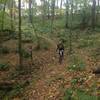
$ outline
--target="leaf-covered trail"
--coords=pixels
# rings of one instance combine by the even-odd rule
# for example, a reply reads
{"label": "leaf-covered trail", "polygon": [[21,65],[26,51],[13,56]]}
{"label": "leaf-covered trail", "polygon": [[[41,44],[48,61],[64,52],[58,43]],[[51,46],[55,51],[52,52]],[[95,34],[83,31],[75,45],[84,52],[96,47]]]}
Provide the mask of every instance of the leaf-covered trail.
{"label": "leaf-covered trail", "polygon": [[[48,99],[53,100],[55,100],[59,98],[61,98],[61,93],[62,95],[61,90],[61,85],[63,85],[63,74],[65,73],[62,73],[61,68],[56,68],[60,70],[50,69],[44,74],[44,77],[40,78],[37,82],[34,88],[36,89],[33,89],[31,95],[30,93],[30,97],[29,100],[50,100]],[[61,67],[63,66],[58,66]]]}
{"label": "leaf-covered trail", "polygon": [[[82,57],[81,58],[85,60],[86,64],[87,70],[82,72],[79,71],[75,72],[69,72],[69,70],[67,70],[67,66],[69,66],[69,55],[67,54],[67,50],[65,50],[64,60],[63,64],[60,65],[58,62],[58,54],[56,52],[56,43],[53,41],[52,43],[49,41],[52,45],[51,46],[49,50],[43,50],[33,51],[33,57],[34,57],[33,61],[33,65],[31,66],[33,69],[31,75],[30,75],[31,77],[29,81],[30,81],[30,85],[27,87],[26,87],[23,95],[25,95],[22,97],[14,98],[14,100],[22,100],[24,98],[26,100],[63,100],[64,93],[66,89],[71,87],[71,82],[74,78],[79,77],[85,77],[88,79],[82,84],[87,88],[85,89],[89,89],[92,84],[94,80],[95,82],[95,76],[87,69],[91,69],[89,68],[95,65],[91,64],[93,63],[89,57],[88,57],[87,53],[82,51],[83,50],[76,50],[75,54],[77,54]],[[16,65],[18,60],[18,55],[15,55],[11,53],[3,57],[4,58],[12,64],[12,65]],[[31,67],[30,66],[31,62],[30,59],[24,59],[24,65],[27,66]],[[36,76],[33,70],[35,69],[33,68],[38,68],[36,70],[37,75]],[[4,45],[10,46],[12,45],[8,45],[8,43]],[[79,83],[76,87],[80,87]],[[28,43],[25,47],[26,49],[27,47]],[[8,60],[8,59],[10,55],[10,59]],[[17,47],[13,48],[16,49],[16,48]],[[12,46],[11,49],[12,51]],[[28,69],[31,70],[30,68]],[[12,44],[12,41],[11,42]],[[9,61],[10,60],[12,61]],[[24,79],[25,81],[25,78]]]}
{"label": "leaf-covered trail", "polygon": [[[58,62],[58,58],[56,54],[55,56],[55,51],[54,53],[55,48],[51,48],[53,49],[42,54],[40,58],[40,60],[42,56],[45,62],[46,60],[47,62],[46,64],[44,61],[44,66],[41,66],[42,69],[39,74],[39,79],[31,84],[28,88],[25,93],[27,98],[29,99],[27,100],[63,100],[64,92],[66,89],[71,87],[71,80],[76,77],[83,77],[85,74],[87,78],[87,81],[83,83],[85,84],[83,85],[86,85],[86,88],[91,88],[89,87],[93,85],[92,84],[95,79],[95,76],[90,72],[89,74],[89,70],[82,72],[76,71],[78,72],[69,72],[67,69],[68,64],[69,66],[68,61],[68,57],[66,52],[65,55],[65,56],[63,64],[60,65]],[[86,63],[87,63],[86,67],[91,65],[88,64],[90,63],[92,63],[87,61]],[[81,51],[82,55],[84,55],[83,52],[82,53]],[[86,59],[84,58],[86,60],[87,60],[87,56]],[[81,57],[86,57],[84,56],[83,56]],[[90,78],[91,76],[91,80]]]}
{"label": "leaf-covered trail", "polygon": [[[63,63],[63,64],[60,65],[57,60],[58,60],[58,58],[54,56],[50,55],[53,57],[51,57],[52,63],[48,63],[45,65],[44,66],[44,67],[40,73],[40,76],[38,80],[35,84],[35,86],[34,84],[33,87],[31,83],[32,88],[31,86],[31,91],[30,88],[28,92],[27,90],[29,96],[29,100],[60,100],[60,97],[61,99],[63,94],[62,89],[64,87],[62,87],[64,83],[64,76],[66,71],[65,69],[67,65],[67,63],[66,58]],[[47,58],[46,58],[47,60],[49,59]]]}

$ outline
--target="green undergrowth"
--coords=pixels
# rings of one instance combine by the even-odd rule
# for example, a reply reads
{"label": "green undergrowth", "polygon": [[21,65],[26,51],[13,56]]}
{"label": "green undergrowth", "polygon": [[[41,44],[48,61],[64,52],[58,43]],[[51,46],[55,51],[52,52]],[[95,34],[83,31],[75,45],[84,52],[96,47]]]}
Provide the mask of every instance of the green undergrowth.
{"label": "green undergrowth", "polygon": [[77,47],[78,48],[89,48],[87,49],[94,48],[98,48],[100,44],[100,35],[97,33],[93,34],[86,34],[82,37],[81,35],[81,38],[77,41],[79,41]]}
{"label": "green undergrowth", "polygon": [[100,48],[96,48],[90,51],[90,55],[94,60],[99,61],[100,57]]}
{"label": "green undergrowth", "polygon": [[1,47],[0,48],[0,54],[8,54],[10,52],[9,48],[3,46]]}
{"label": "green undergrowth", "polygon": [[98,100],[99,97],[95,96],[96,95],[91,95],[85,91],[81,89],[74,89],[70,88],[65,91],[65,95],[63,99],[64,100]]}
{"label": "green undergrowth", "polygon": [[70,64],[69,65],[67,68],[69,71],[80,71],[85,70],[86,65],[83,59],[78,56],[75,54],[73,55],[71,55],[69,59]]}
{"label": "green undergrowth", "polygon": [[20,97],[23,96],[24,89],[26,85],[27,84],[15,84],[14,87],[13,85],[11,90],[0,90],[0,99],[3,100],[11,100],[16,97]]}
{"label": "green undergrowth", "polygon": [[2,64],[1,62],[0,67],[0,71],[4,71],[8,70],[10,66],[7,64],[2,63],[4,64]]}

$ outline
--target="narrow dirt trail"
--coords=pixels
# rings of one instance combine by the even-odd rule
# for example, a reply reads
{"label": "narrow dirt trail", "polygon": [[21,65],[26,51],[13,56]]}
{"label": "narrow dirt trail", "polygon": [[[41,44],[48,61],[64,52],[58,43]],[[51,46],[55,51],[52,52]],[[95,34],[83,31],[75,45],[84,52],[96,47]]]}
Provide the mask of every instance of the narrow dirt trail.
{"label": "narrow dirt trail", "polygon": [[59,99],[60,100],[62,92],[61,94],[61,87],[63,84],[63,79],[64,71],[63,73],[65,65],[63,68],[63,66],[59,66],[55,67],[56,66],[51,66],[51,68],[49,68],[39,80],[38,80],[33,88],[34,88],[29,95],[30,95],[29,100],[58,100]]}
{"label": "narrow dirt trail", "polygon": [[[34,83],[31,84],[26,93],[28,98],[28,100],[63,100],[64,92],[64,90],[70,87],[71,87],[71,83],[70,83],[73,78],[74,77],[78,75],[78,76],[83,74],[84,76],[84,73],[94,78],[93,79],[93,80],[88,80],[90,81],[88,82],[89,84],[92,83],[95,79],[91,72],[89,74],[89,70],[86,71],[82,73],[80,72],[70,73],[72,72],[67,71],[67,69],[66,69],[69,64],[68,61],[68,57],[66,57],[66,52],[65,54],[65,58],[63,64],[60,65],[58,62],[58,59],[56,54],[54,57],[54,52],[52,52],[56,49],[53,47],[52,50],[51,50],[46,54],[47,56],[47,54],[51,56],[51,57],[49,58],[53,60],[49,63],[45,64],[45,68],[40,72],[40,76],[38,80],[37,80],[34,85]],[[83,55],[81,56],[85,59],[86,63],[87,70],[90,65],[92,66],[92,62],[90,62],[90,59],[86,56],[85,56],[84,52],[80,52],[79,50],[80,55]],[[48,60],[48,56],[47,58],[44,58]],[[45,54],[44,57],[46,57]]]}
{"label": "narrow dirt trail", "polygon": [[[54,53],[56,52],[54,52],[56,49],[54,45],[54,44],[52,45],[54,46],[46,55],[45,53],[42,55],[47,58],[44,59],[51,59],[51,62],[47,63],[40,73],[40,77],[39,78],[36,82],[34,86],[32,83],[30,87],[29,88],[29,92],[28,90],[26,94],[28,95],[28,100],[61,100],[61,99],[63,96],[64,91],[63,93],[62,90],[65,79],[63,78],[68,76],[68,75],[66,76],[66,69],[67,63],[67,59],[65,56],[63,63],[61,64],[58,63],[58,56],[56,55],[59,55]],[[46,57],[47,55],[50,57]]]}
{"label": "narrow dirt trail", "polygon": [[[46,39],[51,45],[50,49],[48,50],[33,51],[33,55],[34,59],[32,67],[34,68],[34,65],[38,65],[35,67],[37,67],[41,68],[36,70],[39,71],[36,77],[36,80],[33,76],[34,76],[34,72],[32,72],[32,74],[33,82],[31,79],[31,82],[29,86],[25,88],[24,94],[23,94],[24,96],[22,97],[19,97],[18,96],[18,100],[22,100],[23,97],[26,98],[24,100],[63,100],[64,93],[66,89],[71,87],[71,80],[76,77],[79,76],[84,76],[84,74],[86,75],[87,79],[88,81],[88,77],[87,76],[91,76],[93,78],[92,81],[90,79],[89,81],[87,85],[87,88],[89,83],[90,86],[90,82],[91,84],[93,80],[94,81],[94,76],[90,73],[86,71],[82,72],[70,72],[67,70],[67,66],[69,66],[69,56],[67,54],[67,50],[64,51],[66,51],[64,57],[65,57],[64,60],[63,64],[60,65],[58,62],[58,54],[56,52],[56,40],[51,40],[46,38]],[[85,60],[86,64],[86,67],[88,67],[92,66],[92,63],[85,52],[80,52],[82,51],[77,50],[77,52],[81,57],[81,58]],[[18,60],[17,54],[15,57],[13,53],[9,60],[12,60],[11,63],[12,61],[12,65],[16,65]],[[25,65],[28,64],[28,66],[30,61],[25,60]],[[5,57],[8,59],[9,55]],[[13,61],[12,59],[13,59],[15,60]],[[16,100],[17,100],[17,99],[13,99]]]}

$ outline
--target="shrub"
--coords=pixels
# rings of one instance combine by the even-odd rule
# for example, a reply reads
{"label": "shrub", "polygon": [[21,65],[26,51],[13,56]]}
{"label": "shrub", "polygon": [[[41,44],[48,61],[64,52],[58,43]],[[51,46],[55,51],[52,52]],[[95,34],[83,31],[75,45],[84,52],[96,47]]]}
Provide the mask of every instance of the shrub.
{"label": "shrub", "polygon": [[78,46],[78,48],[82,48],[94,46],[94,41],[92,40],[86,40],[82,39],[79,43],[80,43]]}
{"label": "shrub", "polygon": [[[22,57],[25,58],[30,58],[30,56],[31,56],[29,52],[24,49],[22,49]],[[19,51],[17,47],[15,51],[17,53],[19,53]]]}
{"label": "shrub", "polygon": [[100,59],[100,50],[99,52],[100,48],[95,48],[97,49],[91,50],[90,55],[91,55],[93,59],[98,60]]}
{"label": "shrub", "polygon": [[28,52],[23,49],[22,48],[23,57],[26,58],[30,58],[30,56],[31,56],[29,52]]}
{"label": "shrub", "polygon": [[8,48],[6,47],[0,47],[0,54],[8,54],[10,52]]}
{"label": "shrub", "polygon": [[47,43],[45,43],[41,45],[41,49],[48,50],[49,48],[49,44]]}
{"label": "shrub", "polygon": [[64,100],[72,100],[72,98],[73,90],[70,88],[65,91],[65,95],[63,99]]}
{"label": "shrub", "polygon": [[97,97],[95,96],[90,95],[84,91],[80,90],[77,90],[77,95],[79,99],[80,100],[97,100]]}
{"label": "shrub", "polygon": [[39,39],[37,45],[34,49],[35,50],[48,50],[50,46],[49,40],[46,40],[39,37]]}
{"label": "shrub", "polygon": [[63,100],[97,100],[97,96],[93,96],[88,94],[87,92],[82,90],[83,89],[78,89],[74,90],[70,88],[65,91],[65,95]]}
{"label": "shrub", "polygon": [[72,55],[70,58],[70,66],[68,66],[68,70],[73,71],[80,71],[85,70],[85,62],[82,60],[84,59],[82,59],[76,55]]}
{"label": "shrub", "polygon": [[73,64],[69,66],[68,65],[68,70],[71,71],[81,71],[85,69],[85,65],[82,63],[78,64],[74,65],[76,64],[73,65]]}
{"label": "shrub", "polygon": [[22,90],[23,92],[23,88],[20,84],[16,84],[14,88],[10,93],[10,94],[12,97],[16,96],[21,95]]}
{"label": "shrub", "polygon": [[5,92],[0,90],[0,99],[3,100],[4,95],[5,97]]}
{"label": "shrub", "polygon": [[4,71],[9,69],[9,65],[7,64],[0,64],[0,71]]}
{"label": "shrub", "polygon": [[75,78],[71,80],[71,84],[74,85],[76,85],[78,83],[79,79],[80,78]]}

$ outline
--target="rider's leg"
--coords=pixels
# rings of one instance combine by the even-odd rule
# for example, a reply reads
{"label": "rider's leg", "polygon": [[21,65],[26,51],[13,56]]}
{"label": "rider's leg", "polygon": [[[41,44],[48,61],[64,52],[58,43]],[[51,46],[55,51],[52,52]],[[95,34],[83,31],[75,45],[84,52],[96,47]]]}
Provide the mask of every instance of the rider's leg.
{"label": "rider's leg", "polygon": [[61,64],[61,57],[59,55],[59,64]]}
{"label": "rider's leg", "polygon": [[59,51],[59,62],[61,65],[64,58],[64,51],[60,50],[62,51]]}
{"label": "rider's leg", "polygon": [[62,64],[63,57],[59,55],[59,63]]}

